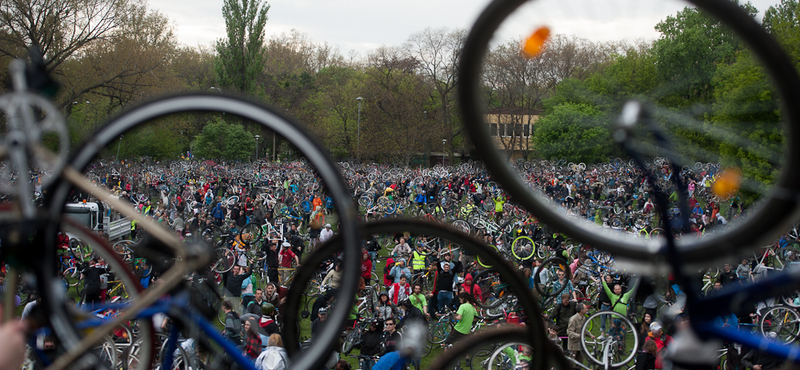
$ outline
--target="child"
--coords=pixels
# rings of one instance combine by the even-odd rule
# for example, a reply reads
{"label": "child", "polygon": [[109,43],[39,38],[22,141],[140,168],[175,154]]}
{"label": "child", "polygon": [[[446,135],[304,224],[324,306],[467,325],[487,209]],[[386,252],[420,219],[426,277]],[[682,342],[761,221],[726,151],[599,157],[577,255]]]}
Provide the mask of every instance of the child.
{"label": "child", "polygon": [[608,334],[609,336],[613,337],[617,344],[620,350],[625,348],[624,344],[625,334],[624,328],[620,319],[615,319],[613,322],[613,326],[609,329]]}

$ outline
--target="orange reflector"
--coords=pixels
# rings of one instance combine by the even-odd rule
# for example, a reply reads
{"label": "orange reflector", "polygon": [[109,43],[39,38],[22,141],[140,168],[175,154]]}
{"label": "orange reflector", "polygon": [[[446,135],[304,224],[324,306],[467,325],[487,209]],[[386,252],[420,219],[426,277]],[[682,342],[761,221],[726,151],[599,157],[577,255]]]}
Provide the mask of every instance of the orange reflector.
{"label": "orange reflector", "polygon": [[725,199],[735,194],[740,188],[742,176],[741,171],[737,168],[731,168],[723,171],[718,178],[712,185],[712,191],[719,197]]}
{"label": "orange reflector", "polygon": [[546,27],[541,27],[534,31],[534,33],[526,39],[522,47],[522,51],[524,56],[531,58],[538,56],[543,50],[550,36],[550,32],[549,28],[545,26]]}

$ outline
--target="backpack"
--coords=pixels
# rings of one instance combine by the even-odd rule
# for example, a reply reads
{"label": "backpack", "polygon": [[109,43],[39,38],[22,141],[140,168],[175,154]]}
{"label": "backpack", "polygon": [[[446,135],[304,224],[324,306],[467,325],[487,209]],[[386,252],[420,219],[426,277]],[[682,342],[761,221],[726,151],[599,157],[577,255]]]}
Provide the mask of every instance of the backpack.
{"label": "backpack", "polygon": [[268,348],[257,357],[255,364],[256,368],[260,370],[284,370],[287,368],[288,360],[287,355],[284,349],[279,347],[266,347]]}

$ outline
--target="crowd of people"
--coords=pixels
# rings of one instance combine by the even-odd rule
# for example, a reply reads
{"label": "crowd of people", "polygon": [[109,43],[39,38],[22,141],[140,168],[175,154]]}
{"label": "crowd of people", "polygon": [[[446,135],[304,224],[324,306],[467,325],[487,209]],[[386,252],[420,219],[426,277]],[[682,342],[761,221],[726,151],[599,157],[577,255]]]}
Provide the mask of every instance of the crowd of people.
{"label": "crowd of people", "polygon": [[[191,162],[168,165],[169,171],[147,161],[126,163],[96,163],[88,175],[146,215],[184,238],[206,236],[209,229],[220,230],[228,236],[215,240],[238,253],[233,267],[219,276],[225,337],[241,346],[243,353],[261,369],[279,369],[289,366],[281,335],[288,283],[294,270],[303,263],[303,255],[335,235],[337,217],[331,199],[318,179],[300,163],[222,166],[209,163]],[[408,209],[424,208],[430,213],[442,212],[462,218],[483,208],[497,224],[513,223],[513,231],[472,230],[474,236],[499,247],[521,235],[529,236],[551,255],[565,257],[572,264],[571,281],[560,272],[553,277],[555,288],[565,285],[564,295],[544,309],[544,321],[551,338],[581,362],[580,327],[590,309],[613,310],[628,316],[628,307],[639,301],[647,312],[635,321],[641,325],[641,351],[652,356],[642,356],[643,369],[660,368],[663,350],[669,346],[669,337],[656,319],[658,303],[648,302],[648,296],[637,292],[635,281],[606,274],[598,277],[584,272],[593,265],[582,252],[570,252],[564,236],[554,233],[511,204],[509,197],[482,172],[458,171],[427,174],[384,172],[382,178],[365,181],[372,174],[368,168],[347,169],[344,173],[358,196],[387,197]],[[419,370],[419,356],[400,355],[401,329],[413,321],[428,324],[451,312],[456,322],[444,343],[451,344],[471,332],[474,319],[486,313],[476,304],[490,297],[472,277],[483,269],[472,254],[439,239],[399,232],[388,237],[370,236],[363,243],[360,297],[375,293],[367,314],[355,307],[343,331],[353,330],[358,319],[367,321],[358,345],[365,370],[378,366],[382,358],[406,361]],[[602,209],[620,207],[628,218],[620,229],[654,229],[657,225],[639,222],[639,216],[655,213],[647,195],[649,185],[634,168],[577,170],[564,168],[545,171],[532,168],[528,179],[559,205],[613,228],[611,217],[604,217]],[[711,200],[704,191],[713,177],[712,171],[683,172],[690,185],[693,230],[699,232],[727,223],[717,200]],[[309,316],[311,342],[321,333],[341,282],[341,263],[333,256],[317,268],[327,291],[314,304]],[[84,303],[99,303],[108,299],[102,277],[103,260],[95,255],[84,271]],[[763,265],[745,261],[733,270],[726,266],[713,288],[762,276],[767,272]],[[540,257],[515,262],[534,293],[535,276],[542,274]],[[580,285],[600,280],[603,288],[594,303],[578,300]],[[257,244],[250,244],[237,235],[250,224],[270,226]],[[514,309],[502,321],[511,324],[523,324],[528,319]],[[603,323],[602,334],[619,336],[620,322]],[[735,199],[723,209],[732,217],[742,211],[742,203]],[[326,368],[349,369],[348,362],[339,357],[326,363]],[[158,270],[140,281],[145,288],[158,280]],[[133,222],[130,237],[139,240],[145,232]],[[390,216],[361,208],[363,218]],[[680,296],[680,287],[675,285],[669,294]],[[74,193],[73,200],[85,199],[86,194]],[[167,327],[168,322],[159,322],[156,327]],[[265,279],[254,273],[263,270]],[[663,176],[672,176],[665,168]]]}

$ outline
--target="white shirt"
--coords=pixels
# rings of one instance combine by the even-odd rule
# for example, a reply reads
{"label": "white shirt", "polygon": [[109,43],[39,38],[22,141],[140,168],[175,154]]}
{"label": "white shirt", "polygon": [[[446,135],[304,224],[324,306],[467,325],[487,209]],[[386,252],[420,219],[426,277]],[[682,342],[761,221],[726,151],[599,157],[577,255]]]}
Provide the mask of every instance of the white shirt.
{"label": "white shirt", "polygon": [[327,228],[327,227],[321,231],[319,240],[321,241],[319,242],[324,242],[330,239],[334,234],[331,228]]}

